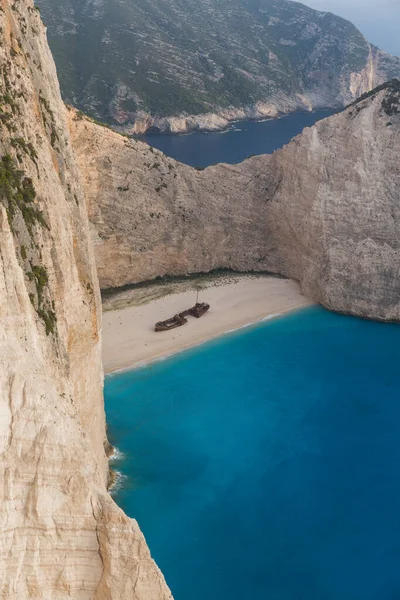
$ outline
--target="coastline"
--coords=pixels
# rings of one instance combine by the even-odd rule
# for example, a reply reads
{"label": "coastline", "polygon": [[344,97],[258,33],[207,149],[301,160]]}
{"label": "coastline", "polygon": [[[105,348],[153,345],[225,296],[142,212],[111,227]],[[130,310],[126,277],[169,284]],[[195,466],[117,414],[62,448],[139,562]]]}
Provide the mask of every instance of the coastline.
{"label": "coastline", "polygon": [[115,125],[111,128],[121,134],[135,137],[140,140],[144,136],[153,134],[178,135],[186,135],[194,133],[220,133],[232,130],[235,124],[248,121],[259,122],[280,119],[295,113],[310,113],[322,110],[340,110],[341,106],[327,106],[296,104],[291,106],[280,107],[265,105],[257,109],[253,107],[228,111],[221,110],[220,112],[195,115],[183,115],[160,117],[155,117],[148,115],[138,117],[133,125]]}
{"label": "coastline", "polygon": [[194,304],[196,300],[196,290],[178,286],[172,291],[165,291],[168,295],[156,296],[146,303],[141,300],[129,299],[129,292],[125,293],[125,301],[114,304],[120,307],[113,311],[106,304],[103,319],[103,364],[105,373],[110,374],[139,367],[178,353],[230,332],[270,319],[278,317],[286,313],[311,305],[311,301],[301,294],[299,285],[293,281],[269,276],[240,276],[233,279],[211,280],[204,285],[199,298],[200,302],[208,302],[211,306],[210,311],[199,320],[189,317],[188,323],[182,327],[170,331],[154,333],[154,322],[168,318]]}

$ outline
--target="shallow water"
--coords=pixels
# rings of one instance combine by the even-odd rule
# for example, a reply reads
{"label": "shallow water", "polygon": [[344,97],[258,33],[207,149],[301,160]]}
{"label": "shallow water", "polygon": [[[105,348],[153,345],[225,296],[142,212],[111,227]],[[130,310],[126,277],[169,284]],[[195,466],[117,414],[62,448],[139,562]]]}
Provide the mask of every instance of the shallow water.
{"label": "shallow water", "polygon": [[321,308],[310,308],[230,335],[148,367],[106,378],[106,406],[110,435],[124,456],[113,464],[126,475],[116,499],[125,511],[139,521],[154,556],[165,575],[176,600],[390,600],[400,598],[400,374],[400,326],[374,323],[328,313]]}
{"label": "shallow water", "polygon": [[263,121],[240,121],[233,125],[232,129],[222,132],[209,133],[205,132],[196,132],[186,135],[176,135],[149,133],[138,138],[157,148],[172,158],[191,166],[203,168],[218,163],[237,164],[252,155],[269,154],[280,148],[301,132],[306,127],[310,127],[317,121],[333,114],[333,110],[318,110],[318,111],[302,113],[303,112],[293,113],[279,119],[271,119]]}

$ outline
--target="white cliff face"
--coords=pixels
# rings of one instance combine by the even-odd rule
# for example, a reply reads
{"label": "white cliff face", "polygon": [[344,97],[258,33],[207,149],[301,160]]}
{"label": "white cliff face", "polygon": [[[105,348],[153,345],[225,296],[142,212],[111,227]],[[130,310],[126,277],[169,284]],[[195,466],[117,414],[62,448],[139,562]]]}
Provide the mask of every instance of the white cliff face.
{"label": "white cliff face", "polygon": [[332,310],[383,320],[400,320],[400,167],[400,93],[396,83],[341,113],[319,122],[273,155],[254,157],[238,165],[217,165],[200,172],[173,160],[142,143],[126,139],[79,116],[73,111],[69,112],[73,143],[84,181],[101,288],[117,287],[166,275],[178,275],[227,268],[243,271],[273,271],[299,280],[305,294]]}
{"label": "white cliff face", "polygon": [[[277,228],[269,231],[270,241],[279,247],[274,265],[281,272],[300,281],[305,294],[332,310],[380,320],[400,320],[400,201],[400,172],[398,159],[400,151],[400,86],[396,84],[397,93],[387,89],[351,107],[342,113],[329,118],[306,130],[284,149],[271,157],[270,168],[280,182],[270,207],[269,219]],[[394,112],[387,114],[386,109],[392,98]]]}
{"label": "white cliff face", "polygon": [[389,116],[381,106],[396,94],[385,90],[340,114],[316,125],[272,157],[255,157],[238,166],[219,165],[199,172],[70,113],[69,118],[78,164],[82,173],[87,200],[83,196],[55,71],[40,19],[30,0],[2,0],[0,11],[0,408],[0,461],[4,475],[0,484],[0,595],[1,599],[86,600],[167,600],[172,596],[148,549],[136,522],[127,518],[107,494],[108,467],[104,447],[106,440],[102,392],[103,378],[100,355],[101,325],[96,271],[90,246],[87,207],[102,286],[111,287],[168,274],[179,274],[225,267],[242,270],[271,270],[300,280],[306,294],[333,309],[374,318],[399,320],[399,222],[399,116],[395,109]]}
{"label": "white cliff face", "polygon": [[350,75],[350,82],[349,93],[344,95],[344,104],[347,104],[380,85],[388,80],[387,73],[385,67],[385,63],[387,56],[384,52],[369,43],[369,56],[365,67],[361,72],[357,73],[355,72]]}
{"label": "white cliff face", "polygon": [[90,245],[86,208],[73,156],[54,66],[37,11],[30,0],[2,1],[0,11],[0,128],[0,440],[0,461],[3,475],[0,486],[0,598],[5,599],[81,600],[134,599],[164,599],[172,598],[162,576],[153,562],[137,524],[124,515],[107,493],[108,466],[104,448],[106,440],[102,392],[103,378],[100,352],[101,334],[100,307],[96,271]]}

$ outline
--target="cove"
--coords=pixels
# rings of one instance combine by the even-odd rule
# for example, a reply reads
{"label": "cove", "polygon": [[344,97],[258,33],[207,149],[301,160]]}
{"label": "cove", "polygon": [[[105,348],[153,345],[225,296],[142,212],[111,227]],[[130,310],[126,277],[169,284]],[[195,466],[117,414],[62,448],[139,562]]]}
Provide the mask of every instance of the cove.
{"label": "cove", "polygon": [[176,600],[393,600],[400,596],[400,429],[400,326],[393,324],[381,324],[333,314],[316,306],[225,336],[167,360],[107,378],[105,393],[110,438],[125,456],[113,465],[125,475],[115,499],[128,514],[138,520],[155,559],[162,570]]}
{"label": "cove", "polygon": [[174,134],[148,133],[136,138],[144,141],[160,150],[168,156],[193,167],[204,168],[217,163],[237,164],[252,155],[269,154],[285,145],[295,136],[301,133],[304,127],[310,127],[317,121],[333,114],[333,110],[326,109],[309,112],[299,112],[290,114],[278,119],[270,119],[263,121],[254,121],[248,120],[235,123],[232,128],[222,132],[194,132],[186,135]]}

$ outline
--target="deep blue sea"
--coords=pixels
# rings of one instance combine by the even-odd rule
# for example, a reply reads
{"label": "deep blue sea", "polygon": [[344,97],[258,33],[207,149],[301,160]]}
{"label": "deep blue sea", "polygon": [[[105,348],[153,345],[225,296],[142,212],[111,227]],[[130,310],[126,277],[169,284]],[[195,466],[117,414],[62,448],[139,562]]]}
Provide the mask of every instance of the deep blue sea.
{"label": "deep blue sea", "polygon": [[399,600],[400,588],[400,325],[375,323],[332,314],[320,308],[310,308],[223,337],[192,350],[145,368],[106,378],[106,409],[111,439],[126,457],[114,465],[127,476],[115,499],[130,516],[137,518],[146,536],[153,555],[163,571],[176,600]]}
{"label": "deep blue sea", "polygon": [[262,121],[241,121],[234,124],[232,129],[222,132],[209,133],[205,132],[195,132],[185,135],[150,133],[138,138],[157,148],[172,158],[189,165],[202,168],[221,162],[232,164],[238,163],[252,155],[269,154],[280,148],[301,132],[306,127],[310,127],[317,121],[333,114],[333,110],[318,110],[318,111],[302,113],[303,112],[293,113],[279,119],[273,119]]}

